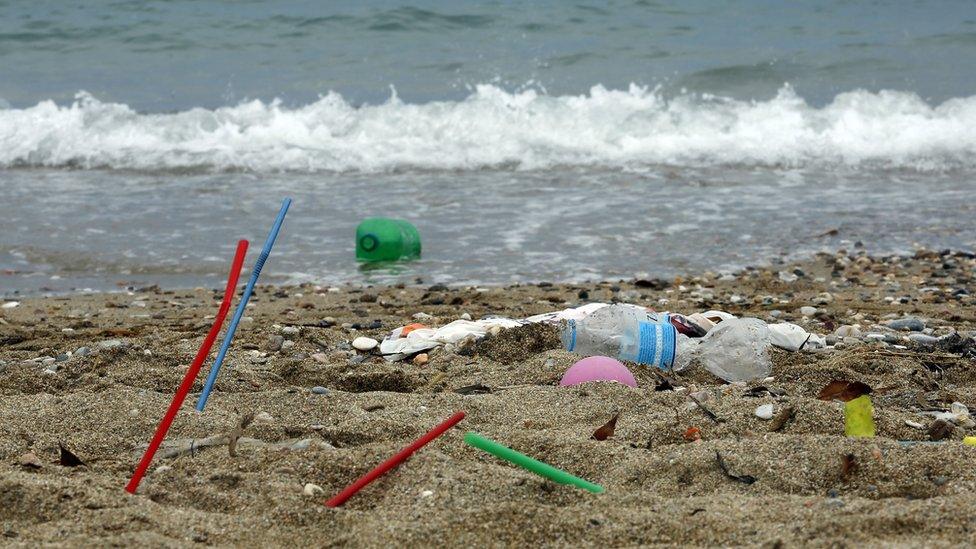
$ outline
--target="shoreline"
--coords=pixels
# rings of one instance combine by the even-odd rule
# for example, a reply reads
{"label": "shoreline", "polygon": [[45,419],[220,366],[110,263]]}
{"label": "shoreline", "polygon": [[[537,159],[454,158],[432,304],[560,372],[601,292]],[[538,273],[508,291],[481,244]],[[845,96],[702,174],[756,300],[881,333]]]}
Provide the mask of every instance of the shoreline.
{"label": "shoreline", "polygon": [[[227,434],[248,414],[255,415],[233,457],[224,445],[154,462],[135,497],[122,490],[220,303],[220,290],[151,288],[142,292],[22,298],[18,307],[0,309],[0,476],[2,536],[10,543],[315,544],[675,544],[692,545],[836,543],[951,544],[974,541],[966,518],[976,511],[974,450],[960,442],[973,428],[950,425],[943,440],[929,445],[930,409],[946,410],[955,401],[976,409],[976,298],[976,260],[968,253],[921,251],[912,256],[884,260],[854,253],[823,254],[809,261],[716,274],[636,281],[470,288],[391,286],[343,288],[259,285],[245,316],[205,414],[191,412],[204,376],[197,380],[166,441],[172,443]],[[669,386],[651,369],[629,364],[639,388],[604,383],[560,389],[558,379],[578,357],[562,350],[552,331],[512,329],[469,345],[430,350],[427,362],[393,362],[351,348],[359,335],[378,339],[398,326],[418,321],[438,327],[465,315],[522,318],[589,302],[628,302],[686,314],[714,309],[770,321],[789,321],[832,339],[829,349],[795,353],[773,350],[773,379],[744,385],[724,383],[700,367],[669,377]],[[555,485],[464,446],[460,435],[470,429],[607,488],[600,497]],[[320,503],[458,409],[468,412],[465,421],[335,511]],[[833,379],[865,382],[874,389],[876,439],[845,438],[842,404],[816,399],[820,389]],[[761,403],[794,410],[794,417],[775,431],[753,412]],[[615,434],[605,441],[591,440],[592,432],[620,412]],[[714,459],[719,451],[731,472],[756,478],[748,485],[725,476]],[[910,316],[922,323],[918,331],[894,330],[887,324]],[[57,465],[60,443],[87,465]],[[690,393],[721,420],[713,421],[687,397]],[[689,443],[683,436],[693,426],[702,438]],[[857,466],[841,467],[848,454]]]}

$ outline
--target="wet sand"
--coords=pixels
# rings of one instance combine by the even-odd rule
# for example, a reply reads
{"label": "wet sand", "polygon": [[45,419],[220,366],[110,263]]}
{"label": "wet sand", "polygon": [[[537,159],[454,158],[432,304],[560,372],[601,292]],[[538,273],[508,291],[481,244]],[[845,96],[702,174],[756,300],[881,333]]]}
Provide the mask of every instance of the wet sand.
{"label": "wet sand", "polygon": [[[221,296],[216,289],[169,290],[152,287],[124,293],[22,299],[18,306],[0,309],[0,543],[13,546],[62,545],[463,545],[900,545],[951,546],[976,543],[975,449],[960,442],[974,430],[951,426],[938,444],[907,444],[898,441],[930,441],[931,410],[944,410],[957,400],[976,410],[975,261],[972,255],[923,251],[906,258],[868,258],[852,251],[820,256],[813,261],[724,274],[703,273],[677,279],[483,288],[259,286],[204,414],[192,410],[202,384],[199,380],[170,431],[168,442],[225,436],[252,415],[233,456],[223,444],[168,458],[157,457],[136,496],[122,490],[211,323]],[[737,315],[795,322],[825,336],[842,326],[858,324],[861,335],[818,352],[773,351],[773,379],[746,385],[726,384],[700,368],[665,379],[644,367],[633,367],[638,389],[604,382],[560,389],[558,379],[578,357],[561,350],[553,328],[516,328],[473,344],[431,351],[428,364],[394,363],[352,350],[351,340],[360,335],[378,338],[424,312],[435,327],[467,315],[523,317],[589,302],[611,299],[684,313],[720,308]],[[549,482],[465,445],[460,438],[470,429],[607,488],[599,495]],[[468,412],[464,422],[337,509],[325,508],[325,500],[458,409]],[[819,391],[834,378],[871,385],[878,436],[870,440],[844,437],[843,403],[818,400]],[[768,403],[795,413],[781,426],[755,417],[755,407]],[[928,333],[890,330],[884,324],[903,317],[919,318]],[[614,436],[599,442],[591,434],[619,411]],[[59,465],[59,444],[73,452],[85,465]],[[750,485],[723,473],[715,454],[720,452],[731,475],[754,477]],[[691,427],[700,429],[700,440],[685,440]],[[716,419],[691,402],[693,394]],[[804,317],[801,306],[818,309]]]}

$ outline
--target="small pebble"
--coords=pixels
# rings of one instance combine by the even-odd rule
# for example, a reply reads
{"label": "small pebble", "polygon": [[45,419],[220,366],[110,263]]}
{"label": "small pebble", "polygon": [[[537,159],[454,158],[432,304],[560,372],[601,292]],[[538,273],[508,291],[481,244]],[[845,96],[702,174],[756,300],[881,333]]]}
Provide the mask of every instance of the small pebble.
{"label": "small pebble", "polygon": [[834,299],[833,295],[828,292],[824,292],[819,294],[813,301],[816,304],[822,305],[832,303]]}
{"label": "small pebble", "polygon": [[316,353],[311,355],[311,358],[320,363],[327,363],[328,361],[328,357],[326,354],[322,353]]}
{"label": "small pebble", "polygon": [[88,347],[82,346],[77,349],[74,353],[75,356],[85,356],[89,354],[90,354],[90,350]]}
{"label": "small pebble", "polygon": [[853,337],[861,337],[861,332],[859,328],[855,326],[851,325],[842,325],[835,330],[834,335],[840,338]]}
{"label": "small pebble", "polygon": [[429,357],[427,353],[421,353],[416,355],[413,360],[413,364],[419,366],[423,366],[429,362]]}
{"label": "small pebble", "polygon": [[286,336],[290,336],[297,335],[300,331],[299,327],[290,326],[286,326],[281,328],[281,333]]}
{"label": "small pebble", "polygon": [[796,274],[785,272],[787,271],[779,271],[778,276],[779,280],[789,283],[795,282],[799,278]]}
{"label": "small pebble", "polygon": [[112,339],[108,340],[105,340],[98,343],[98,346],[103,349],[110,349],[122,347],[124,344],[121,340],[117,339]]}
{"label": "small pebble", "polygon": [[303,493],[307,496],[313,496],[324,493],[323,488],[315,484],[310,483],[306,483],[303,488]]}
{"label": "small pebble", "polygon": [[800,313],[805,316],[812,316],[816,314],[818,310],[814,307],[810,306],[804,306],[800,308]]}
{"label": "small pebble", "polygon": [[286,350],[291,348],[295,346],[295,342],[291,340],[287,340],[282,343],[282,345],[281,349]]}
{"label": "small pebble", "polygon": [[323,395],[328,393],[328,389],[324,387],[320,386],[315,386],[311,388],[311,392],[315,394],[319,394]]}
{"label": "small pebble", "polygon": [[11,309],[19,306],[20,304],[19,302],[15,301],[4,302],[0,307],[0,308],[5,309]]}
{"label": "small pebble", "polygon": [[425,498],[433,496],[434,492],[431,490],[423,490],[420,495]]}
{"label": "small pebble", "polygon": [[356,349],[360,351],[368,351],[373,349],[378,345],[378,341],[374,339],[366,337],[358,337],[352,342],[352,346]]}
{"label": "small pebble", "polygon": [[471,315],[468,313],[463,313],[460,317],[461,320],[471,321],[472,319]]}

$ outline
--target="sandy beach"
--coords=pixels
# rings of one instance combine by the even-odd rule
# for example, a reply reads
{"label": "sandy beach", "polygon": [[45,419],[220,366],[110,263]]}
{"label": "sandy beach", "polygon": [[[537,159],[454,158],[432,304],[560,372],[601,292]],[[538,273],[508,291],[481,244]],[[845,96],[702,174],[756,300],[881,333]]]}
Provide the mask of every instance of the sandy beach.
{"label": "sandy beach", "polygon": [[[842,251],[805,262],[725,273],[699,273],[675,279],[479,288],[260,286],[247,312],[205,413],[193,411],[199,380],[168,435],[168,445],[208,439],[218,443],[160,453],[135,496],[122,490],[217,311],[221,292],[213,289],[170,290],[153,287],[126,292],[23,299],[0,310],[0,537],[4,546],[65,545],[247,546],[536,545],[844,546],[849,545],[956,546],[976,541],[970,517],[976,512],[976,449],[960,442],[972,430],[953,425],[933,434],[930,411],[947,410],[953,401],[976,406],[976,365],[973,255],[922,250],[913,256],[878,258]],[[726,384],[700,367],[679,375],[660,375],[644,367],[632,367],[639,388],[601,382],[560,389],[558,379],[579,357],[562,350],[554,327],[518,327],[474,343],[433,350],[426,364],[392,362],[353,350],[351,340],[363,334],[377,339],[423,312],[429,325],[440,326],[464,315],[524,317],[586,302],[628,302],[682,313],[719,309],[741,316],[790,321],[830,338],[831,347],[814,352],[773,351],[773,379],[745,385]],[[547,481],[467,446],[460,439],[470,429],[607,488],[598,495]],[[459,409],[468,418],[336,510],[323,501]],[[872,388],[877,438],[846,438],[842,402],[818,400],[820,390],[833,379],[864,382]],[[794,412],[787,421],[759,419],[755,407],[769,403]],[[603,441],[593,440],[593,432],[619,412],[615,434]],[[890,330],[887,322],[908,317],[922,321],[921,331]],[[850,324],[859,328],[843,339],[831,334]],[[62,446],[84,464],[60,459]],[[240,436],[232,456],[224,436]],[[700,440],[686,440],[691,427],[700,429]],[[729,476],[717,464],[721,454]]]}

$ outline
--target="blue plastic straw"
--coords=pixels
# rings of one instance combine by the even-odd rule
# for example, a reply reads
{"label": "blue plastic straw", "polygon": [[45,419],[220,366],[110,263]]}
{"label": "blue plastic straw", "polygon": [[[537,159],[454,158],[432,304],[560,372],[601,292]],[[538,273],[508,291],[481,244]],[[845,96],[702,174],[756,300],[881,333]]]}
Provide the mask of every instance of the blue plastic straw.
{"label": "blue plastic straw", "polygon": [[271,251],[291,202],[291,198],[285,198],[260,255],[254,266],[249,280],[228,329],[216,359],[210,370],[205,384],[196,406],[197,410],[202,412],[206,404],[220,370],[223,361],[235,334],[238,325],[243,315],[248,302],[251,296],[262,269]]}

